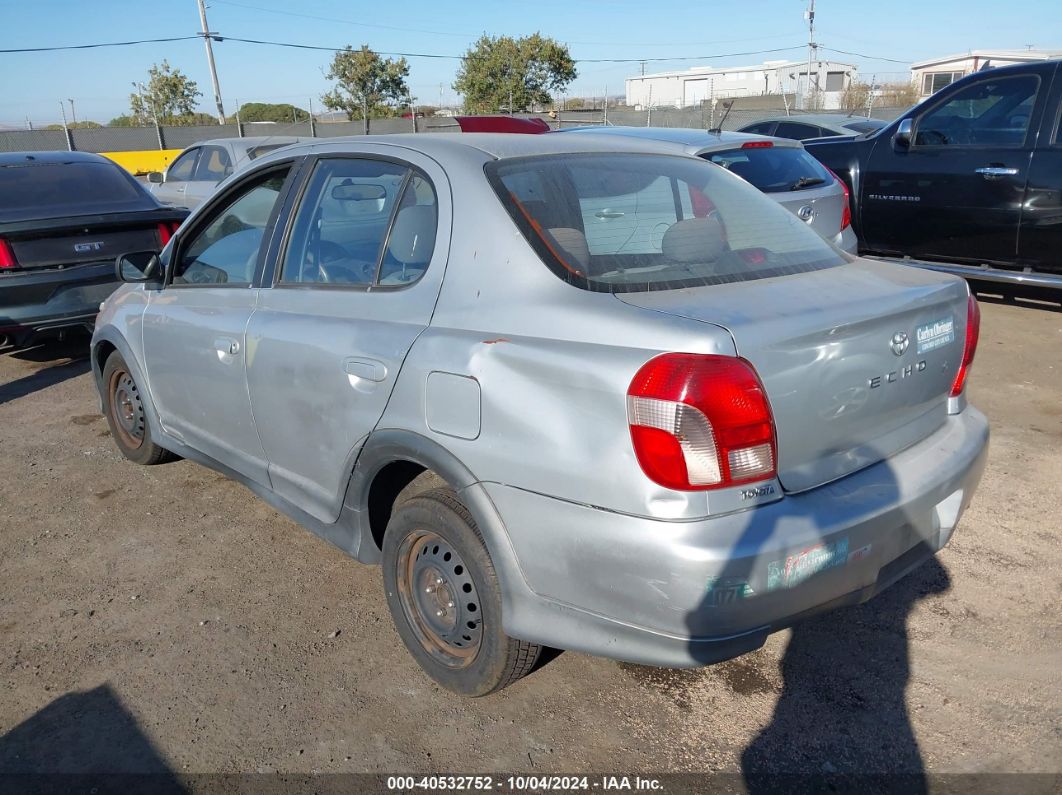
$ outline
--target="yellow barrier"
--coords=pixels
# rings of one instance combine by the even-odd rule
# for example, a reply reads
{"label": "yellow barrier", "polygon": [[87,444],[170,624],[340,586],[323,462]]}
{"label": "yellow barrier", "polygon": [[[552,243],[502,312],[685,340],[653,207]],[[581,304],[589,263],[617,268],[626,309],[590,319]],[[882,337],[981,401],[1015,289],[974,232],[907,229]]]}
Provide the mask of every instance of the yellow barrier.
{"label": "yellow barrier", "polygon": [[176,149],[161,150],[130,151],[116,152],[105,152],[99,153],[110,159],[127,170],[135,176],[154,171],[164,171],[167,165],[184,150]]}

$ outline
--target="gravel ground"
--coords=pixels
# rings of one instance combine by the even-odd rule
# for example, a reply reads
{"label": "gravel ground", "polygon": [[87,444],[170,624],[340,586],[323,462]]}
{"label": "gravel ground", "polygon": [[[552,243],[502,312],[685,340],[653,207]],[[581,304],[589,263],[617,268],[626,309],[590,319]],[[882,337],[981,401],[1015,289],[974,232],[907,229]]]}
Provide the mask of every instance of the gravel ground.
{"label": "gravel ground", "polygon": [[98,412],[83,340],[0,357],[0,771],[249,772],[612,772],[725,771],[744,774],[753,786],[769,771],[845,773],[1062,772],[1062,628],[1059,609],[1062,578],[1062,313],[987,302],[970,398],[993,422],[992,451],[982,486],[948,549],[866,606],[837,611],[773,636],[762,650],[727,663],[692,671],[659,671],[566,652],[501,694],[470,702],[440,690],[416,668],[391,625],[378,569],[360,565],[275,512],[241,486],[188,461],[144,469],[121,459]]}

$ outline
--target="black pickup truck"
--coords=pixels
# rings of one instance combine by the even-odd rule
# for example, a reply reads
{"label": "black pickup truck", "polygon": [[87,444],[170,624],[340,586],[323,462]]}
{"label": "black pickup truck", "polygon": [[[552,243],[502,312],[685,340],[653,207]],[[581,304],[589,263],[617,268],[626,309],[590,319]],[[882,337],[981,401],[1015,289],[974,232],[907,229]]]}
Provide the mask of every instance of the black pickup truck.
{"label": "black pickup truck", "polygon": [[879,131],[860,136],[804,141],[807,150],[841,177],[850,187],[853,225],[859,239],[861,253],[914,259],[917,264],[978,279],[1036,288],[1062,288],[1062,60],[1051,60],[976,72],[943,89]]}

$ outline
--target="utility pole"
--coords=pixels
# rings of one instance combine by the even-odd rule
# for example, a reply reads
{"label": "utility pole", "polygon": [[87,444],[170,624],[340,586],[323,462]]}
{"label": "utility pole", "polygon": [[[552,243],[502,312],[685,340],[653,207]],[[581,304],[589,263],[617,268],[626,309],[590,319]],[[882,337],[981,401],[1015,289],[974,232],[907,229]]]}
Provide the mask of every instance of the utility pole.
{"label": "utility pole", "polygon": [[224,125],[226,121],[212,48],[212,38],[216,35],[210,32],[207,24],[205,0],[198,0],[198,6],[202,30],[200,34],[204,40],[209,68],[211,75],[213,90],[216,103],[219,124]]}
{"label": "utility pole", "polygon": [[72,120],[73,124],[76,128],[77,120],[75,108],[75,101],[72,97],[67,100],[70,103]]}
{"label": "utility pole", "polygon": [[64,135],[66,140],[68,151],[73,151],[73,145],[71,133],[68,126],[64,102],[60,99],[59,101],[63,122]]}
{"label": "utility pole", "polygon": [[811,69],[813,57],[817,48],[814,39],[815,0],[809,0],[809,7],[805,15],[808,21],[809,27],[808,59],[807,74],[807,93],[806,108],[811,109],[813,102],[813,94],[814,90],[812,82]]}
{"label": "utility pole", "polygon": [[309,111],[310,137],[316,137],[316,127],[314,114],[313,107],[313,101],[311,96],[308,103]]}

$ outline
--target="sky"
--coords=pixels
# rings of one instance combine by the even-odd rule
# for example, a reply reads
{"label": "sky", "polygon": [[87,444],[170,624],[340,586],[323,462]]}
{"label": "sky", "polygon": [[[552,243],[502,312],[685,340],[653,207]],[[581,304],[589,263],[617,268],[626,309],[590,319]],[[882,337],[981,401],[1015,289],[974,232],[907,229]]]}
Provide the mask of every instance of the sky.
{"label": "sky", "polygon": [[[447,2],[440,0],[298,0],[208,0],[209,27],[221,35],[337,48],[365,44],[380,52],[460,56],[482,34],[520,36],[538,32],[569,45],[580,76],[566,91],[568,96],[622,95],[625,77],[640,73],[639,59],[647,59],[645,73],[702,65],[741,66],[772,60],[807,58],[806,0],[562,0]],[[878,81],[907,79],[910,62],[975,49],[1062,49],[1062,0],[935,0],[816,0],[816,39],[822,46],[859,54],[849,55],[823,51],[823,57],[856,65],[864,79],[876,74]],[[105,121],[128,111],[132,81],[146,80],[149,66],[165,59],[199,84],[201,110],[213,113],[214,103],[203,43],[197,40],[72,51],[0,54],[0,125],[25,126],[28,117],[36,126],[61,121],[60,101],[81,120]],[[0,50],[194,35],[199,29],[197,0],[0,0]],[[330,53],[226,41],[213,45],[225,110],[231,113],[237,102],[286,102],[320,111]],[[421,104],[452,104],[460,101],[451,87],[459,59],[409,57],[411,93]],[[631,59],[629,63],[606,63],[603,59]]]}

